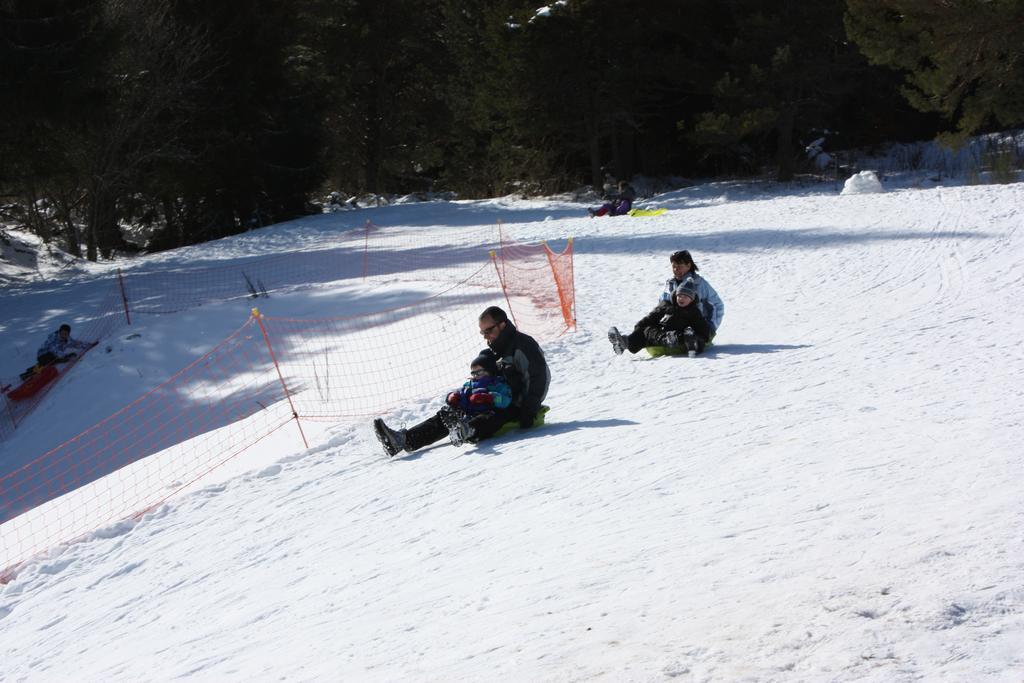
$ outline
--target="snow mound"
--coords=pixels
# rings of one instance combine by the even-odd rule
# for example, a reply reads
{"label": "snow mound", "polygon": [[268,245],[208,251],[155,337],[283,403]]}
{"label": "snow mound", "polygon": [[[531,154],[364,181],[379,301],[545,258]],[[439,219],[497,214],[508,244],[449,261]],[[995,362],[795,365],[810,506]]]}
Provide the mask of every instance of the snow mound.
{"label": "snow mound", "polygon": [[841,195],[862,194],[878,193],[885,192],[880,180],[875,172],[870,170],[866,170],[858,173],[845,181]]}
{"label": "snow mound", "polygon": [[53,246],[45,244],[42,239],[31,233],[0,225],[0,284],[7,286],[59,276],[67,276],[82,271],[82,261]]}

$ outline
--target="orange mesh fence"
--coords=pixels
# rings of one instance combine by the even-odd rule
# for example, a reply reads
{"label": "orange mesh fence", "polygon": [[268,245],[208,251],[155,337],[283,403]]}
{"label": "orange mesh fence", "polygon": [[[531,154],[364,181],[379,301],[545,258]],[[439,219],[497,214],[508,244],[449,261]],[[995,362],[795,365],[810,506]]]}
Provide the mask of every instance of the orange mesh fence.
{"label": "orange mesh fence", "polygon": [[575,328],[576,322],[573,265],[573,243],[571,237],[562,252],[556,254],[546,244],[528,245],[505,241],[502,231],[499,250],[491,255],[507,298],[524,297],[530,301],[528,306],[516,306],[509,300],[510,314],[518,326],[533,329],[546,329],[559,328],[559,334]]}
{"label": "orange mesh fence", "polygon": [[[310,320],[267,317],[261,318],[272,340],[285,382],[295,389],[294,402],[297,414],[304,419],[329,420],[377,415],[425,397],[440,396],[461,385],[468,373],[468,364],[486,344],[478,334],[476,318],[485,307],[500,303],[503,295],[489,263],[477,263],[477,271],[464,281],[426,299],[404,306],[355,316]],[[545,330],[531,330],[544,338]]]}
{"label": "orange mesh fence", "polygon": [[[552,339],[572,326],[572,243],[558,256],[545,247],[503,243],[491,262],[483,260],[490,231],[440,235],[403,249],[400,235],[369,231],[349,276],[382,277],[390,299],[422,277],[436,283],[440,273],[470,274],[427,299],[410,286],[410,304],[343,317],[309,320],[255,315],[230,337],[157,388],[76,437],[0,476],[0,568],[14,566],[38,553],[101,526],[153,507],[251,446],[294,422],[284,434],[296,449],[305,445],[302,421],[367,417],[436,397],[440,407],[442,395],[464,382],[470,361],[485,344],[477,333],[476,318],[486,306],[505,303],[521,328],[541,340]],[[124,278],[130,302],[149,302],[134,309],[152,313],[169,309],[172,299],[158,303],[159,293],[132,295],[132,278]],[[124,311],[115,316],[116,306],[105,303],[108,313],[96,318],[97,336],[124,322]],[[453,243],[460,257],[434,257],[434,240]],[[322,278],[338,273],[325,267]],[[272,279],[276,288],[285,279]]]}
{"label": "orange mesh fence", "polygon": [[[399,274],[433,282],[455,282],[466,278],[479,266],[480,256],[497,243],[498,235],[494,226],[458,228],[380,228],[367,221],[362,229],[342,233],[332,239],[340,244],[328,249],[237,259],[225,266],[181,268],[157,272],[119,272],[109,285],[105,299],[93,305],[85,300],[80,308],[96,310],[93,317],[75,325],[75,337],[87,341],[103,340],[131,321],[131,316],[170,314],[187,310],[209,303],[247,297],[257,298],[269,296],[271,292],[307,287],[347,279],[387,279]],[[5,396],[3,411],[0,415],[0,442],[8,437],[60,382],[60,376],[30,398],[14,401]],[[0,383],[14,388],[21,380],[9,378]],[[61,367],[61,376],[72,369],[72,363]]]}
{"label": "orange mesh fence", "polygon": [[284,391],[260,331],[251,319],[226,340],[163,384],[85,432],[0,477],[0,539],[3,566],[10,566],[58,543],[74,538],[105,523],[125,519],[134,513],[153,506],[294,419],[284,399]]}

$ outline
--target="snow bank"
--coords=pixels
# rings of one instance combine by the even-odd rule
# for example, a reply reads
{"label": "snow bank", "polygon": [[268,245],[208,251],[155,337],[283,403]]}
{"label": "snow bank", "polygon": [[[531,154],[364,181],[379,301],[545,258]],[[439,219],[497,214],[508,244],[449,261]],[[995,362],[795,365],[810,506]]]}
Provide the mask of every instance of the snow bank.
{"label": "snow bank", "polygon": [[870,170],[862,171],[847,179],[841,192],[842,195],[878,193],[885,192],[876,173]]}

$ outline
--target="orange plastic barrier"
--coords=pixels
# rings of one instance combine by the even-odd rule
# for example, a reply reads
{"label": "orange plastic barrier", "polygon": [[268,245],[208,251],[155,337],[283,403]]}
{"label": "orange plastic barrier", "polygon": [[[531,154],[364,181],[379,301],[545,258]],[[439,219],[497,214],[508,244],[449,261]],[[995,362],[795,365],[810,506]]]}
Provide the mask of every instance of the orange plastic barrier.
{"label": "orange plastic barrier", "polygon": [[[544,243],[533,245],[521,244],[505,240],[503,226],[499,223],[500,248],[490,253],[509,304],[510,314],[518,326],[533,329],[545,329],[560,328],[560,334],[576,328],[576,322],[573,262],[573,242],[570,237],[562,253],[555,253]],[[528,297],[530,306],[513,306],[511,300],[515,297]]]}

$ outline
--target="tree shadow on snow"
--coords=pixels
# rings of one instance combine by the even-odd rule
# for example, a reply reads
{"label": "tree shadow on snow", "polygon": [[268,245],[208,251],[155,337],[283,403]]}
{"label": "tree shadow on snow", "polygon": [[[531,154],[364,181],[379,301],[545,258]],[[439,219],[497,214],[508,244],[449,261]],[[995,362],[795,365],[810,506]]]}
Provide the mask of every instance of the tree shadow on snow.
{"label": "tree shadow on snow", "polygon": [[720,356],[744,355],[757,354],[766,354],[805,348],[810,348],[811,345],[804,344],[796,345],[764,344],[716,344],[706,349],[702,356],[706,358],[714,358]]}
{"label": "tree shadow on snow", "polygon": [[883,228],[841,231],[825,226],[815,228],[751,227],[741,229],[727,229],[700,235],[684,235],[675,231],[645,232],[636,231],[632,236],[608,235],[591,235],[575,240],[575,255],[610,254],[642,254],[663,252],[665,256],[682,247],[699,254],[753,254],[768,250],[810,251],[847,246],[858,246],[875,243],[926,241],[940,239],[971,240],[993,239],[995,234],[985,230],[984,226],[958,227],[927,232],[905,229],[895,226]]}

